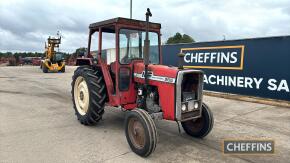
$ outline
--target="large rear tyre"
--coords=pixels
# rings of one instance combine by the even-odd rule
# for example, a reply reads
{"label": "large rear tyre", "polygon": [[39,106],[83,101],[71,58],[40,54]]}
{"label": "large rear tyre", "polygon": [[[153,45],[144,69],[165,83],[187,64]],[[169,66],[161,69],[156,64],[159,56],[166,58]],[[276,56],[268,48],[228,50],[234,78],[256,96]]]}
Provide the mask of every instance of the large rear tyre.
{"label": "large rear tyre", "polygon": [[72,84],[72,98],[75,111],[75,113],[77,117],[81,124],[88,125],[94,125],[101,119],[104,112],[104,108],[106,96],[106,90],[102,74],[89,68],[85,67],[78,67],[75,71],[73,76],[72,79],[73,79]]}
{"label": "large rear tyre", "polygon": [[42,66],[42,69],[43,73],[48,73],[48,69],[44,63]]}
{"label": "large rear tyre", "polygon": [[189,135],[193,137],[200,138],[202,138],[208,135],[212,129],[213,128],[214,120],[213,115],[210,109],[207,105],[203,103],[202,106],[202,117],[197,119],[181,122],[183,128],[185,132]]}
{"label": "large rear tyre", "polygon": [[128,143],[133,152],[134,152],[138,155],[144,157],[148,157],[155,150],[157,141],[157,132],[155,124],[153,120],[149,114],[145,111],[141,109],[136,109],[131,111],[127,111],[125,121],[125,132],[127,140]]}

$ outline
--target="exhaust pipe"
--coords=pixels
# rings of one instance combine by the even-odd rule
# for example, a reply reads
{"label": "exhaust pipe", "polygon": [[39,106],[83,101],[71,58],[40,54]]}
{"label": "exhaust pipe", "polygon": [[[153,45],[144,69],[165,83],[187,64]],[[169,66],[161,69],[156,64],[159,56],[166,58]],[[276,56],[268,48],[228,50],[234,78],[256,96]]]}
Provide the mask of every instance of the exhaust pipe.
{"label": "exhaust pipe", "polygon": [[148,80],[148,73],[149,57],[150,46],[149,33],[149,17],[153,16],[152,15],[149,8],[147,8],[146,17],[146,33],[144,43],[144,62],[145,68],[144,72],[145,71],[144,75],[145,83],[146,90],[147,90]]}
{"label": "exhaust pipe", "polygon": [[179,57],[178,62],[178,69],[183,69],[184,62],[184,58],[185,54],[184,53],[180,53],[176,55]]}

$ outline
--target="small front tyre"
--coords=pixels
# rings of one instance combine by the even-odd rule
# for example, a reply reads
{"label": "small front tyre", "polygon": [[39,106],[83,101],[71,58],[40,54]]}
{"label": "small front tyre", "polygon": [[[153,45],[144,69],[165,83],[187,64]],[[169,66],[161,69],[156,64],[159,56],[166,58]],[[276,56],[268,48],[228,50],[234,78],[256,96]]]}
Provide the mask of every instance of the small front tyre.
{"label": "small front tyre", "polygon": [[65,71],[65,66],[63,66],[60,71],[60,72],[64,73]]}
{"label": "small front tyre", "polygon": [[202,138],[208,135],[212,129],[213,128],[214,120],[213,115],[210,109],[207,105],[203,103],[202,106],[202,115],[200,118],[186,121],[182,122],[181,123],[184,130],[187,134],[193,137],[200,138]]}
{"label": "small front tyre", "polygon": [[48,73],[48,69],[44,63],[42,66],[42,69],[43,73]]}
{"label": "small front tyre", "polygon": [[141,109],[136,109],[131,111],[127,111],[125,121],[125,132],[127,140],[128,143],[133,152],[140,156],[144,157],[148,157],[155,150],[157,141],[157,133],[155,124],[153,120],[149,114],[145,111]]}

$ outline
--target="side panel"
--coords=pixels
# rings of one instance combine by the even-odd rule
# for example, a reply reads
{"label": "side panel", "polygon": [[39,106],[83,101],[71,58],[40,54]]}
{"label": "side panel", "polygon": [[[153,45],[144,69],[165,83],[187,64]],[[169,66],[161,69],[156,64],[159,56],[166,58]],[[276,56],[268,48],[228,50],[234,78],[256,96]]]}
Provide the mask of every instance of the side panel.
{"label": "side panel", "polygon": [[160,105],[162,109],[163,113],[164,119],[169,120],[174,120],[175,118],[175,88],[174,84],[159,84],[158,88],[159,98]]}
{"label": "side panel", "polygon": [[[132,64],[128,65],[123,65],[119,68],[118,73],[118,86],[120,97],[121,104],[129,104],[136,103],[137,91],[135,87],[135,82],[134,84],[132,76],[133,72],[133,68]],[[121,79],[120,81],[121,73],[121,69],[125,69],[124,68],[130,71],[129,75],[130,77],[128,79],[129,85],[128,89],[124,90],[120,90],[120,86],[122,83]]]}
{"label": "side panel", "polygon": [[[163,112],[163,118],[167,120],[175,120],[175,84],[173,83],[162,82],[149,79],[149,85],[154,86],[155,86],[158,88],[159,98],[159,104]],[[144,80],[144,79],[138,77],[134,77],[134,81],[140,83],[145,83]]]}

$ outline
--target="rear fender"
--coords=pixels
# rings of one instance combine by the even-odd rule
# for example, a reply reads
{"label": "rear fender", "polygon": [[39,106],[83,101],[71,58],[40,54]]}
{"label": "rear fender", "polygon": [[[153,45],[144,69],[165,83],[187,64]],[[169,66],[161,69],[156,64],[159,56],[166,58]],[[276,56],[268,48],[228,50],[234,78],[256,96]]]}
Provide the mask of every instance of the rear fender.
{"label": "rear fender", "polygon": [[91,58],[77,58],[76,62],[76,66],[88,65],[92,66],[90,65],[93,65],[93,59]]}

